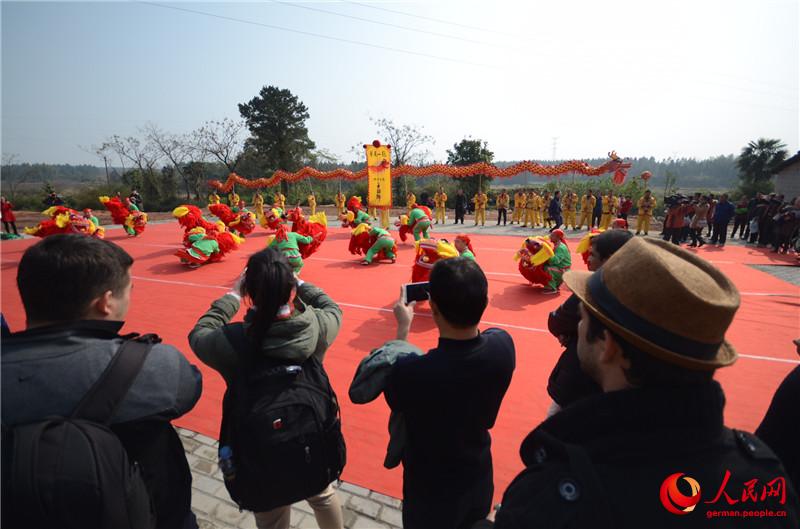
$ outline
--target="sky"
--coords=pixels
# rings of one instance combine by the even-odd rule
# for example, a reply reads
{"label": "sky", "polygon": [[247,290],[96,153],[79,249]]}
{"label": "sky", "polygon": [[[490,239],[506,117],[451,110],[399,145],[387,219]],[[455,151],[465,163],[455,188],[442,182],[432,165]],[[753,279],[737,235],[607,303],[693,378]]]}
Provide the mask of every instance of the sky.
{"label": "sky", "polygon": [[446,161],[446,150],[464,138],[484,139],[497,160],[599,158],[612,149],[624,157],[703,157],[738,153],[747,142],[762,137],[782,139],[792,154],[800,148],[800,4],[799,0],[546,1],[469,0],[437,1],[273,1],[246,3],[155,2],[2,2],[2,153],[23,162],[102,164],[90,150],[112,135],[137,136],[148,122],[175,134],[190,132],[208,120],[239,117],[237,104],[251,100],[265,84],[291,90],[309,109],[308,133],[317,146],[348,162],[357,158],[350,149],[377,138],[371,119],[384,118],[418,127],[434,138],[428,161]]}

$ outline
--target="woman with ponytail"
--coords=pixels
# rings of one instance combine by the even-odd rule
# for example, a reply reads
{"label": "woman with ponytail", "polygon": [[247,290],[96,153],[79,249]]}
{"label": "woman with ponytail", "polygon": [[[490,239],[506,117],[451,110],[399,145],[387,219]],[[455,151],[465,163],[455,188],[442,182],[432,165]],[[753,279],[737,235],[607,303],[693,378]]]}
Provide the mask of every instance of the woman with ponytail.
{"label": "woman with ponytail", "polygon": [[[256,372],[264,365],[272,372],[283,367],[284,378],[257,378],[259,387],[250,387],[255,382],[247,382],[249,392],[270,391],[269,384],[284,384],[288,373],[302,372],[304,377],[314,369],[321,370],[326,383],[328,379],[321,366],[326,352],[338,334],[342,319],[342,312],[338,305],[319,288],[297,278],[284,253],[276,249],[268,248],[251,256],[244,271],[231,291],[214,301],[189,334],[190,346],[200,360],[220,373],[228,386],[223,417],[223,435],[231,427],[227,405],[229,399],[239,398],[235,384],[244,384],[243,373]],[[272,507],[274,499],[252,500],[253,491],[242,491],[245,481],[243,470],[248,470],[237,445],[226,440],[225,444],[233,444],[233,461],[238,467],[235,476],[239,490],[225,480],[232,497],[245,509],[254,510],[257,528],[290,528],[290,504]],[[343,525],[341,506],[335,491],[326,480],[327,486],[323,485],[305,497],[313,509],[319,526],[325,529],[341,529]],[[266,484],[258,490],[267,490],[271,486],[280,491],[288,487],[293,475],[277,475],[273,470],[264,479]],[[242,297],[250,304],[242,324],[228,324],[239,310]],[[271,505],[266,510],[256,505]],[[294,427],[288,423],[283,429]]]}

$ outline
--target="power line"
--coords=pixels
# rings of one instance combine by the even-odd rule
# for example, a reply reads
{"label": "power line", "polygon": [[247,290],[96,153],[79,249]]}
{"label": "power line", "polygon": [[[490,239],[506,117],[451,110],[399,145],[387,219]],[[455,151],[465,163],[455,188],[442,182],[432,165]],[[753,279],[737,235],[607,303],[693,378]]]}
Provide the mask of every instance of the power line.
{"label": "power line", "polygon": [[271,29],[340,42],[400,53],[448,62],[493,69],[500,69],[497,65],[466,61],[458,59],[397,48],[349,39],[337,37],[270,24],[191,9],[175,6],[166,5],[142,0],[135,0],[133,2],[161,8],[168,9],[200,15]]}
{"label": "power line", "polygon": [[381,21],[377,21],[366,18],[350,15],[313,7],[277,0],[269,0],[275,3],[298,9],[303,9],[365,22],[404,30],[424,34],[456,40],[480,45],[496,47],[508,47],[503,45],[461,37],[453,35],[435,32]]}

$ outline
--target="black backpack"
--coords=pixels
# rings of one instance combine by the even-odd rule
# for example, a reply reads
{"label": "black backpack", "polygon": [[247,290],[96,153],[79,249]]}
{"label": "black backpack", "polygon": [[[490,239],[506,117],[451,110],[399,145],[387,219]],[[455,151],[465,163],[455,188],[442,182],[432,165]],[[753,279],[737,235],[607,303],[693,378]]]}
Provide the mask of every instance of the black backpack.
{"label": "black backpack", "polygon": [[135,529],[154,528],[156,521],[150,498],[137,463],[131,464],[120,440],[108,427],[108,422],[138,374],[153,344],[161,341],[156,335],[144,335],[124,342],[100,377],[80,402],[70,417],[51,416],[36,422],[8,427],[2,424],[2,528]]}
{"label": "black backpack", "polygon": [[346,463],[346,448],[342,433],[338,400],[320,361],[312,356],[301,365],[265,358],[255,350],[241,323],[224,326],[223,331],[237,352],[240,366],[236,378],[228,388],[223,401],[223,415],[219,445],[232,448],[233,474],[226,477],[225,483],[231,497],[243,509],[260,512],[291,504],[320,493],[333,481],[338,479]]}

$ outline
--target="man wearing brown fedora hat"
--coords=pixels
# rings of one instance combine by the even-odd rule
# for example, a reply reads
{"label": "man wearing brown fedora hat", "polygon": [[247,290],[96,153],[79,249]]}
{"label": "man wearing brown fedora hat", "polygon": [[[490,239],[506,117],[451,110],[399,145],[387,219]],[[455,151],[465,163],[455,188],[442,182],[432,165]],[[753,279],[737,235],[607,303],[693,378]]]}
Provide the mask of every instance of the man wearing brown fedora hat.
{"label": "man wearing brown fedora hat", "polygon": [[565,282],[581,301],[581,320],[578,327],[578,356],[582,369],[599,384],[604,393],[576,401],[540,424],[523,441],[520,452],[526,467],[506,490],[495,524],[499,528],[575,527],[580,528],[696,527],[714,525],[710,518],[726,516],[718,527],[799,527],[800,503],[778,457],[756,436],[723,426],[724,393],[713,377],[715,370],[735,363],[738,354],[724,336],[739,306],[739,294],[732,282],[708,262],[668,242],[652,239],[631,239],[596,272],[567,272]]}

